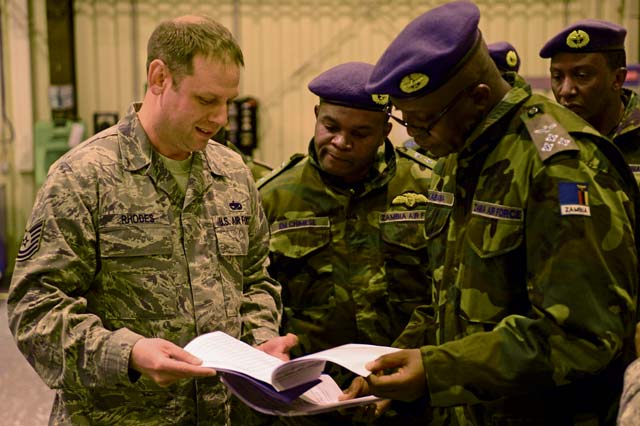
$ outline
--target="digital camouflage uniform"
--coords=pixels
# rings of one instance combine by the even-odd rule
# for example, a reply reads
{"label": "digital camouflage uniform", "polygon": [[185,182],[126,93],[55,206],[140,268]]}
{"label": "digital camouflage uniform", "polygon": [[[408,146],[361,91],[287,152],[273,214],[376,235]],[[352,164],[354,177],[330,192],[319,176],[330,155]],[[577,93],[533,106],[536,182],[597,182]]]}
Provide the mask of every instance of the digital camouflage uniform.
{"label": "digital camouflage uniform", "polygon": [[226,139],[226,131],[223,129],[215,135],[212,139],[226,146],[240,155],[247,166],[249,168],[254,179],[256,181],[273,171],[273,168],[267,164],[254,159],[250,156],[245,154],[234,144],[230,140]]}
{"label": "digital camouflage uniform", "polygon": [[[286,165],[258,183],[271,231],[270,250],[271,264],[268,271],[283,285],[284,312],[282,331],[296,333],[301,343],[293,355],[315,352],[348,343],[391,345],[405,326],[415,306],[431,301],[424,223],[426,196],[433,160],[404,147],[397,149],[387,140],[381,148],[369,174],[358,188],[346,188],[319,168],[312,139],[309,148],[309,156],[298,154]],[[347,388],[352,375],[340,374],[336,367],[330,373],[341,387]],[[321,417],[289,420],[295,422],[308,422]],[[334,415],[334,423],[350,419]]]}
{"label": "digital camouflage uniform", "polygon": [[620,403],[620,408],[618,418],[618,426],[637,426],[640,422],[640,359],[637,359],[626,369],[624,380],[624,388]]}
{"label": "digital camouflage uniform", "polygon": [[622,89],[622,96],[625,107],[623,116],[619,124],[609,136],[622,152],[634,175],[640,186],[640,97],[633,91],[629,89]]}
{"label": "digital camouflage uniform", "polygon": [[611,152],[611,145],[572,113],[541,96],[531,94],[530,87],[517,76],[512,89],[473,132],[463,150],[440,161],[434,168],[427,210],[426,233],[430,241],[429,257],[435,264],[434,277],[438,345],[420,347],[432,406],[459,406],[454,411],[461,424],[489,425],[614,424],[624,368],[633,355],[633,337],[638,288],[638,265],[634,241],[635,207],[627,194],[638,195],[629,169],[613,163],[624,161],[617,150]]}
{"label": "digital camouflage uniform", "polygon": [[276,336],[281,310],[279,285],[268,277],[268,227],[253,180],[238,155],[212,141],[203,152],[194,152],[191,173],[184,196],[148,140],[133,110],[134,105],[123,120],[67,153],[51,167],[47,180],[39,192],[16,265],[8,301],[10,327],[22,352],[47,385],[57,390],[51,418],[51,424],[106,425],[221,425],[229,423],[228,393],[217,377],[182,381],[163,389],[144,376],[132,383],[128,366],[131,348],[140,337],[161,337],[182,346],[201,333],[220,330],[254,345]]}

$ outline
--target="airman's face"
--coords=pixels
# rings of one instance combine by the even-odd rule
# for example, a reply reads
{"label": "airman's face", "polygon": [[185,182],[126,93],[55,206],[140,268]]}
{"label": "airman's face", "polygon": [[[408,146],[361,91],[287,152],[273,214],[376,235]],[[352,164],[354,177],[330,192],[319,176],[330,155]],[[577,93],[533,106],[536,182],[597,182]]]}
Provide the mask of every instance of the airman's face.
{"label": "airman's face", "polygon": [[612,96],[619,97],[619,87],[614,90],[614,85],[616,81],[616,71],[610,69],[602,53],[577,53],[559,52],[552,57],[550,67],[551,87],[557,102],[570,109],[595,127],[600,118],[612,104]]}
{"label": "airman's face", "polygon": [[228,114],[228,102],[238,95],[238,90],[240,71],[238,66],[234,64],[225,64],[215,59],[206,58],[201,55],[196,55],[193,60],[193,74],[183,76],[177,84],[170,72],[166,71],[166,79],[161,91],[160,108],[156,122],[158,133],[160,137],[158,150],[164,155],[176,159],[186,158],[191,152],[204,150],[208,142],[227,122]]}
{"label": "airman's face", "polygon": [[343,178],[344,182],[358,182],[364,178],[374,162],[378,149],[383,143],[391,128],[387,120],[385,113],[381,112],[351,108],[323,102],[316,107],[316,122],[314,138],[315,149],[320,167],[326,172],[332,175]]}

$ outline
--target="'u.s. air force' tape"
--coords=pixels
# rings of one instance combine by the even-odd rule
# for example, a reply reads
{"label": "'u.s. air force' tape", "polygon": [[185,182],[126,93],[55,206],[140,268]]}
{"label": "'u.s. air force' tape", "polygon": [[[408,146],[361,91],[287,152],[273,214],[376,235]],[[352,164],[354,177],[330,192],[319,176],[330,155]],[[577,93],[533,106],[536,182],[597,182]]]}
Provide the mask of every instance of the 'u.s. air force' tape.
{"label": "'u.s. air force' tape", "polygon": [[26,232],[24,236],[18,253],[16,257],[16,261],[23,261],[27,260],[33,256],[38,250],[40,246],[40,242],[42,234],[42,230],[44,222],[40,221],[35,224],[28,230]]}

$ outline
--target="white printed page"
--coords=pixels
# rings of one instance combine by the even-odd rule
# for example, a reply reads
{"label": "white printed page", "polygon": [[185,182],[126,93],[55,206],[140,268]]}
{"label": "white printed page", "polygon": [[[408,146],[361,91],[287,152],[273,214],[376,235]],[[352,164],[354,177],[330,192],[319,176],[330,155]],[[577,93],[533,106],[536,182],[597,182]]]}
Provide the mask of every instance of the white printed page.
{"label": "white printed page", "polygon": [[186,345],[184,349],[203,361],[202,366],[232,372],[240,372],[272,385],[272,373],[283,361],[249,345],[220,331],[216,331],[198,336]]}
{"label": "white printed page", "polygon": [[371,372],[364,367],[367,363],[374,360],[383,355],[399,351],[400,349],[391,347],[362,344],[347,344],[298,358],[289,362],[287,366],[277,369],[282,370],[286,368],[290,368],[290,364],[298,362],[303,362],[308,359],[329,361],[342,366],[363,377],[367,377]]}

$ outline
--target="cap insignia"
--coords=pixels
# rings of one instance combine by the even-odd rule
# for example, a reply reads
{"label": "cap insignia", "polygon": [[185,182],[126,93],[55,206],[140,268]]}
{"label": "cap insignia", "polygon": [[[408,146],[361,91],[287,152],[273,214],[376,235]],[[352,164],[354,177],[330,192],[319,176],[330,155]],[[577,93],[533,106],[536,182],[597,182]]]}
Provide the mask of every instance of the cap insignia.
{"label": "cap insignia", "polygon": [[429,77],[427,75],[420,73],[412,73],[405,76],[401,81],[399,86],[401,91],[405,93],[412,93],[417,91],[423,88],[427,85],[429,81]]}
{"label": "cap insignia", "polygon": [[516,52],[512,50],[509,50],[506,55],[506,62],[509,66],[513,67],[517,65],[518,59]]}
{"label": "cap insignia", "polygon": [[567,36],[566,43],[568,47],[577,49],[582,48],[588,45],[590,41],[589,35],[585,31],[581,30],[574,30]]}
{"label": "cap insignia", "polygon": [[389,96],[385,94],[375,94],[371,95],[373,102],[380,105],[387,105],[389,102]]}

